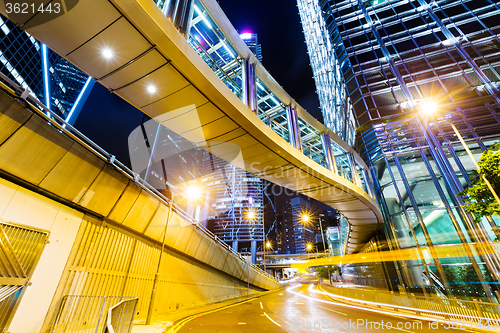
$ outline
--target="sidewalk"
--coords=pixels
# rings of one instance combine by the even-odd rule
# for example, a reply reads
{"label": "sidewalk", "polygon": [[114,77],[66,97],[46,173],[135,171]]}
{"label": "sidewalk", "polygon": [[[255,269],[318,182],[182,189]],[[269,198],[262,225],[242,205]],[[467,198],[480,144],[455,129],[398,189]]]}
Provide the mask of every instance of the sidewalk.
{"label": "sidewalk", "polygon": [[[132,333],[162,333],[166,332],[177,322],[185,318],[197,315],[201,315],[204,313],[212,311],[254,299],[265,295],[283,290],[285,288],[280,288],[280,289],[252,294],[248,297],[246,296],[237,298],[215,303],[200,307],[185,310],[181,310],[169,313],[160,314],[153,317],[151,326],[135,322],[132,328]],[[144,323],[146,320],[140,320]]]}

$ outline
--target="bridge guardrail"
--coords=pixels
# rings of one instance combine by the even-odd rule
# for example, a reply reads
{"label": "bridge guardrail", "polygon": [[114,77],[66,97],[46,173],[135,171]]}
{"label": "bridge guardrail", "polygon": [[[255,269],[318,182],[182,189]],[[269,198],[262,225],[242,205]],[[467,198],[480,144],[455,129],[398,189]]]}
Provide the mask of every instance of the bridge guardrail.
{"label": "bridge guardrail", "polygon": [[365,306],[381,309],[389,308],[394,311],[411,311],[420,316],[436,316],[441,317],[445,320],[460,322],[464,322],[480,325],[488,325],[500,328],[500,304],[494,303],[483,302],[476,299],[468,300],[428,296],[416,296],[413,294],[397,295],[392,292],[387,292],[383,293],[378,290],[372,290],[357,288],[348,288],[336,286],[323,286],[323,289],[331,293],[353,301],[358,302]]}
{"label": "bridge guardrail", "polygon": [[[162,201],[166,206],[170,206],[170,199],[166,197],[160,192],[131,170],[124,164],[117,160],[115,156],[109,153],[68,123],[58,115],[49,109],[34,96],[32,92],[24,89],[4,74],[0,72],[0,84],[0,88],[13,95],[17,98],[29,103],[28,107],[37,114],[60,131],[83,146],[91,151],[105,162],[110,163],[120,172],[158,200]],[[186,221],[203,232],[228,251],[244,262],[247,262],[241,255],[220,239],[204,226],[197,223],[187,213],[174,203],[172,204],[173,210]],[[278,281],[275,277],[269,274],[258,267],[252,264],[252,266],[255,270],[269,278]]]}
{"label": "bridge guardrail", "polygon": [[106,319],[105,323],[105,328],[103,333],[130,333],[132,329],[133,322],[135,314],[135,310],[138,302],[138,298],[137,297],[133,299],[124,300],[113,306],[108,310]]}
{"label": "bridge guardrail", "polygon": [[98,333],[103,331],[105,324],[103,316],[109,309],[125,300],[136,300],[136,305],[138,297],[128,296],[97,296],[75,295],[65,295],[62,299],[59,309],[52,328],[52,333],[83,332],[93,332]]}

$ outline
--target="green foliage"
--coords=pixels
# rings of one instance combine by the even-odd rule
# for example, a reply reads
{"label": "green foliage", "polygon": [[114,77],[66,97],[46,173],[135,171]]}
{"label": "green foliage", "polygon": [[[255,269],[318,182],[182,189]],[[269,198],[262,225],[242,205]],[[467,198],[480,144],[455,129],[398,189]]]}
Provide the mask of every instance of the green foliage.
{"label": "green foliage", "polygon": [[[463,264],[465,265],[443,265],[443,269],[446,277],[448,281],[451,292],[456,296],[475,297],[486,297],[485,292],[476,274],[472,265]],[[492,282],[491,277],[483,272],[484,275],[487,282]]]}
{"label": "green foliage", "polygon": [[467,186],[463,192],[459,193],[463,197],[465,204],[464,208],[466,212],[475,216],[477,222],[483,217],[495,215],[496,216],[500,216],[500,208],[489,188],[487,186],[482,177],[484,175],[498,195],[500,192],[500,143],[496,143],[491,147],[494,149],[484,151],[479,162],[479,172],[474,171],[471,179],[471,183]]}
{"label": "green foliage", "polygon": [[328,279],[329,277],[328,273],[330,272],[334,277],[338,275],[339,275],[339,268],[335,266],[319,266],[314,268],[314,269],[317,273],[317,276],[320,278],[324,279]]}

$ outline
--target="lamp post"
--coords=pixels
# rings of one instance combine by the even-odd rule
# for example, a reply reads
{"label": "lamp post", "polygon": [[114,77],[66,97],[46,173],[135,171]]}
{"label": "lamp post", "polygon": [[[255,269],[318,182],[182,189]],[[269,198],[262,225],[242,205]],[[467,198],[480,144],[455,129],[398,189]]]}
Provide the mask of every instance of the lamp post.
{"label": "lamp post", "polygon": [[[150,301],[148,309],[146,321],[146,325],[150,325],[154,308],[155,301],[156,297],[157,285],[158,284],[161,265],[165,244],[167,228],[173,214],[174,194],[172,190],[172,196],[169,203],[169,209],[163,233],[161,250],[158,262],[156,273],[154,278]],[[201,193],[200,187],[192,186],[187,189],[186,193],[187,197],[191,199],[195,199],[199,197]]]}
{"label": "lamp post", "polygon": [[[264,221],[262,222],[263,226],[263,232],[262,234],[263,238],[262,243],[263,259],[263,263],[264,271],[266,271],[265,257],[266,245],[265,228]],[[249,211],[247,215],[250,220],[254,220],[256,216],[256,213],[253,211]]]}
{"label": "lamp post", "polygon": [[151,324],[152,315],[154,310],[154,306],[156,295],[157,285],[159,278],[159,272],[161,267],[161,263],[164,250],[165,241],[167,229],[167,227],[172,216],[173,212],[174,193],[172,192],[172,196],[169,203],[169,212],[166,220],[164,229],[163,233],[161,250],[158,262],[156,273],[154,278],[150,301],[148,309],[146,321],[146,326]]}

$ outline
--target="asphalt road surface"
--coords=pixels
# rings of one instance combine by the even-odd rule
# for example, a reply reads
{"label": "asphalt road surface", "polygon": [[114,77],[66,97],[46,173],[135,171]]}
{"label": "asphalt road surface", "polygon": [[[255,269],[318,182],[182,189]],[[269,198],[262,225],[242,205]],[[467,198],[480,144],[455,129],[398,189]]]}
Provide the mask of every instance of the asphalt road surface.
{"label": "asphalt road surface", "polygon": [[399,316],[382,314],[345,306],[318,292],[316,277],[306,277],[301,279],[299,284],[286,289],[257,298],[231,307],[227,307],[215,312],[204,315],[187,322],[176,332],[225,333],[296,332],[398,332],[402,333],[425,332],[478,332],[473,327],[461,325],[461,329],[454,329],[448,325],[409,319]]}

